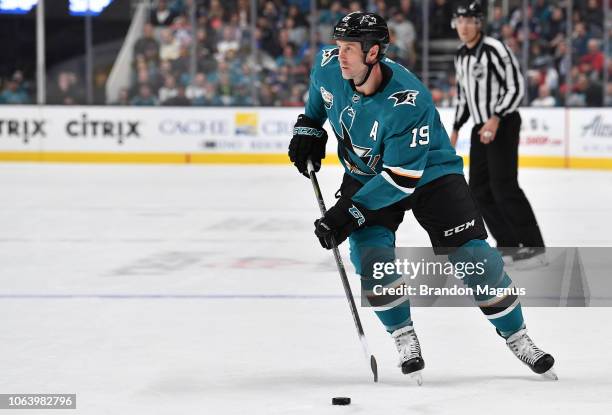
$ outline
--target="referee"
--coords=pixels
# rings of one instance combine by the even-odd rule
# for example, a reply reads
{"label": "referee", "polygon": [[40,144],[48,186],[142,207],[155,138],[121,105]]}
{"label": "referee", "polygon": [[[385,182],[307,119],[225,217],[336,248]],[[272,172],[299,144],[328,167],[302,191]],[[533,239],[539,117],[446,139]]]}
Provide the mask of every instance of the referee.
{"label": "referee", "polygon": [[518,150],[521,119],[518,108],[523,96],[524,81],[516,59],[511,51],[501,42],[484,34],[482,30],[483,11],[478,0],[456,7],[451,25],[456,29],[462,44],[455,57],[458,99],[451,139],[452,146],[456,145],[459,130],[471,115],[475,125],[471,133],[469,184],[482,212],[484,219],[506,260],[520,261],[525,260],[545,262],[543,237],[530,204],[518,183]]}

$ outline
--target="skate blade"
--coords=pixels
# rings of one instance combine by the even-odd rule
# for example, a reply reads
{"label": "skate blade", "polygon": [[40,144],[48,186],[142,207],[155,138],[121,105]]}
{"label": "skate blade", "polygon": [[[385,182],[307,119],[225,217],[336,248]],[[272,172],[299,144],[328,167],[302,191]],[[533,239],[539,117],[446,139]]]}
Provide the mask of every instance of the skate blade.
{"label": "skate blade", "polygon": [[556,373],[551,369],[548,370],[548,371],[542,374],[543,377],[548,379],[550,380],[557,381],[558,379],[558,377]]}
{"label": "skate blade", "polygon": [[410,378],[416,382],[418,386],[422,386],[423,382],[422,371],[418,370],[420,371],[416,371],[409,374]]}

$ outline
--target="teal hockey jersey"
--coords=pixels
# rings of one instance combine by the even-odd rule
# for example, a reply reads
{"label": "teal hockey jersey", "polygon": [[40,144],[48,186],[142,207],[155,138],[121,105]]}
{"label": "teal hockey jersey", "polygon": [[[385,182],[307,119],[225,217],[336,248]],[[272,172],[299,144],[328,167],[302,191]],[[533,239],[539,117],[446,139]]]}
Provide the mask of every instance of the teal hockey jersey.
{"label": "teal hockey jersey", "polygon": [[309,95],[304,114],[322,124],[328,119],[338,141],[338,156],[347,173],[365,185],[351,198],[369,210],[376,210],[397,202],[413,193],[414,189],[446,174],[463,174],[463,163],[452,146],[427,88],[405,67],[387,58],[382,59],[383,82],[375,94],[365,96],[356,91],[353,83],[342,78],[337,47],[328,47],[319,52],[311,69]]}

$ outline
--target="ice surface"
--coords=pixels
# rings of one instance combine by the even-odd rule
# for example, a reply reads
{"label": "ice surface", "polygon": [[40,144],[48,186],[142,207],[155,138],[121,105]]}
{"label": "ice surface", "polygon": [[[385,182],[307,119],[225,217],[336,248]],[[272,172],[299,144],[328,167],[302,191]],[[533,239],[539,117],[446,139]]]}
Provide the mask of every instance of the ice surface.
{"label": "ice surface", "polygon": [[[358,341],[331,254],[321,249],[312,234],[312,223],[319,213],[309,182],[287,166],[165,166],[0,164],[0,317],[0,393],[77,393],[77,414],[299,414],[355,413],[456,414],[482,412],[505,414],[611,413],[612,405],[610,308],[529,308],[524,311],[531,336],[540,347],[556,355],[558,382],[544,380],[517,361],[478,310],[469,308],[414,308],[413,315],[425,357],[424,386],[418,387],[397,369],[394,345],[369,309],[360,309],[370,348],[378,359],[380,382],[374,385]],[[595,171],[525,169],[520,172],[521,184],[533,204],[547,243],[554,246],[612,246],[612,173]],[[428,245],[427,236],[409,213],[398,234],[398,245]],[[319,176],[328,204],[339,184],[340,168],[326,167]],[[330,405],[333,396],[351,396],[352,404],[344,408]]]}

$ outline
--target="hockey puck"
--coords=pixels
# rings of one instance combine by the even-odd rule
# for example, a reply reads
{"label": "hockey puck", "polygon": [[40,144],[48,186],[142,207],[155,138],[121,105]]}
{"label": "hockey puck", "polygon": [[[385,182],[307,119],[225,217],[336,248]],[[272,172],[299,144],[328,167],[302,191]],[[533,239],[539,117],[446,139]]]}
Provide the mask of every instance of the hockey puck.
{"label": "hockey puck", "polygon": [[351,401],[352,400],[348,397],[336,397],[332,398],[332,404],[335,405],[350,405]]}

